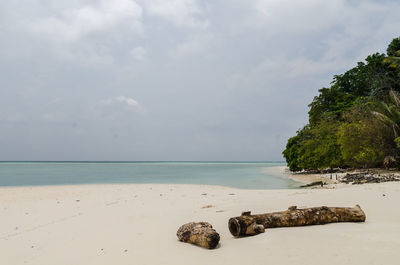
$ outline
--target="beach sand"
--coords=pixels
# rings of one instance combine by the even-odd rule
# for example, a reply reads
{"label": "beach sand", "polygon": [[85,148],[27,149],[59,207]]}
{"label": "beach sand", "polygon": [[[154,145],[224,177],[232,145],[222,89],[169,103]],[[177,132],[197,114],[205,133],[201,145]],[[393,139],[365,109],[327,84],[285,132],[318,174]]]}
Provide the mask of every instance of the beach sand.
{"label": "beach sand", "polygon": [[289,170],[286,166],[277,166],[273,167],[270,167],[266,168],[266,171],[271,174],[282,176],[282,175],[286,177],[305,184],[317,181],[322,181],[328,184],[339,184],[336,180],[336,175],[339,178],[344,175],[346,174],[344,173],[333,173],[332,175],[332,179],[330,178],[332,174],[326,173],[328,174],[310,174],[294,173]]}
{"label": "beach sand", "polygon": [[[0,187],[0,264],[11,265],[34,264],[41,265],[136,264],[140,265],[153,264],[314,264],[400,264],[400,211],[398,207],[400,200],[400,183],[391,183],[352,185],[344,185],[334,189],[251,190],[195,185],[136,184],[23,187]],[[303,227],[269,229],[263,234],[245,238],[232,238],[227,225],[229,217],[238,216],[244,210],[260,213],[283,210],[292,205],[302,207],[323,206],[351,206],[360,205],[367,215],[366,223],[342,223]],[[177,241],[176,233],[180,225],[191,221],[206,221],[211,223],[222,237],[218,249],[209,250]]]}

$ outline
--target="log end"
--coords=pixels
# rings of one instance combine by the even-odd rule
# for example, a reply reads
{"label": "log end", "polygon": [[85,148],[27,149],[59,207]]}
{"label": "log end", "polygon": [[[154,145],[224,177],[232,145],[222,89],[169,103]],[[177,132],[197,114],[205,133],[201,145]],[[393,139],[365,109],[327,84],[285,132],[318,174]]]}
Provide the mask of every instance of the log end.
{"label": "log end", "polygon": [[215,232],[215,233],[210,234],[207,239],[207,243],[206,248],[211,249],[212,249],[216,248],[219,243],[220,239],[220,238],[219,234]]}
{"label": "log end", "polygon": [[243,223],[237,218],[230,218],[228,224],[228,226],[229,230],[234,237],[248,236],[260,234],[265,232],[265,228],[262,224],[258,224],[255,222],[248,225],[240,225]]}
{"label": "log end", "polygon": [[230,232],[233,236],[238,237],[240,236],[240,230],[241,232],[240,225],[239,221],[235,218],[230,218],[228,222],[228,227]]}
{"label": "log end", "polygon": [[358,205],[354,205],[356,206],[353,208],[356,214],[359,219],[357,220],[360,222],[365,222],[366,218],[365,212],[361,209],[360,205],[356,204]]}
{"label": "log end", "polygon": [[178,230],[177,235],[178,239],[183,242],[190,243],[209,249],[214,249],[218,245],[220,238],[219,234],[212,228],[212,225],[206,222],[193,222],[182,225]]}

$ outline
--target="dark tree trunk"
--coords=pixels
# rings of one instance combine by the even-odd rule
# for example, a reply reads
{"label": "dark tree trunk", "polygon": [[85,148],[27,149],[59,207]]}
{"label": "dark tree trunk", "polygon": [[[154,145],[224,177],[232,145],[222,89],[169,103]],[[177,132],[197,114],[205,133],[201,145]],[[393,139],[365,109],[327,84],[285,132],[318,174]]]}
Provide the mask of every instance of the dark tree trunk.
{"label": "dark tree trunk", "polygon": [[327,184],[326,183],[322,181],[316,181],[314,182],[300,186],[301,188],[306,187],[319,186],[324,187],[322,186]]}
{"label": "dark tree trunk", "polygon": [[311,208],[299,209],[295,206],[291,206],[287,211],[269,213],[263,214],[251,215],[251,212],[243,212],[241,216],[230,218],[228,224],[231,234],[236,237],[254,235],[264,232],[266,228],[287,227],[313,225],[318,225],[339,222],[364,222],[366,218],[365,214],[358,204],[354,207],[328,207],[324,206]]}

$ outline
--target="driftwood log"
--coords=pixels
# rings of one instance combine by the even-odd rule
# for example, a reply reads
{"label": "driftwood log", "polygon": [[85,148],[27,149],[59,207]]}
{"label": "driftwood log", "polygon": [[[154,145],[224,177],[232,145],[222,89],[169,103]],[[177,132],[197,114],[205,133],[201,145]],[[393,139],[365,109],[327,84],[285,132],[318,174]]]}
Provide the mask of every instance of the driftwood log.
{"label": "driftwood log", "polygon": [[287,227],[313,225],[319,225],[338,222],[364,222],[366,218],[365,214],[358,204],[354,207],[328,207],[324,206],[311,208],[299,209],[295,206],[289,207],[287,211],[269,213],[263,214],[251,215],[251,212],[243,212],[241,216],[230,218],[228,224],[229,229],[232,235],[236,237],[254,235],[265,232],[265,228]]}
{"label": "driftwood log", "polygon": [[185,224],[180,227],[177,232],[177,236],[180,241],[190,243],[209,249],[214,249],[218,245],[220,238],[219,234],[212,227],[212,225],[206,222],[191,222],[186,224]]}
{"label": "driftwood log", "polygon": [[327,184],[326,183],[322,181],[316,181],[314,182],[300,186],[300,187],[304,188],[302,187],[305,187],[319,186],[324,187],[322,186]]}

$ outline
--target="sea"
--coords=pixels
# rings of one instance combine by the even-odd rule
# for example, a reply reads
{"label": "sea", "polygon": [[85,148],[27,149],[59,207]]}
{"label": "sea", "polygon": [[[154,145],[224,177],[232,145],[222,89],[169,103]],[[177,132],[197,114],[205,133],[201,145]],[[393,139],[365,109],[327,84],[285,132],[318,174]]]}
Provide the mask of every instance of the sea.
{"label": "sea", "polygon": [[277,170],[269,170],[273,167],[287,165],[283,162],[103,162],[36,162],[0,162],[0,186],[23,186],[56,185],[101,184],[142,183],[189,184],[218,185],[246,189],[289,189],[298,187],[302,184],[286,177]]}

